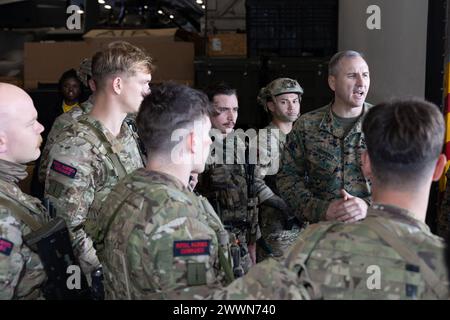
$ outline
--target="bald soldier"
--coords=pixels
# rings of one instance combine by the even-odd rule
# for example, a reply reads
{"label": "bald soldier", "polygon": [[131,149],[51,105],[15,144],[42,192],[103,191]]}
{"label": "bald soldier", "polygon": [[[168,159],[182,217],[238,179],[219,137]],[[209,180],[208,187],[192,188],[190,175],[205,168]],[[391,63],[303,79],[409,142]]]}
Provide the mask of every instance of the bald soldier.
{"label": "bald soldier", "polygon": [[42,224],[48,221],[48,217],[39,200],[21,192],[17,183],[27,176],[25,164],[38,158],[40,154],[39,147],[42,141],[41,132],[45,129],[37,120],[37,113],[32,100],[26,92],[15,86],[0,82],[0,300],[9,299],[35,299],[42,298],[41,288],[46,280],[45,272],[39,256],[31,250],[23,240],[23,237],[32,232],[31,227],[19,217],[22,211],[33,221]]}
{"label": "bald soldier", "polygon": [[168,83],[153,87],[152,94],[144,99],[137,118],[138,132],[149,153],[148,161],[146,167],[133,172],[115,186],[105,201],[98,217],[98,231],[95,239],[105,275],[105,290],[108,299],[170,299],[175,298],[200,299],[212,290],[229,282],[233,276],[229,259],[228,234],[219,218],[206,199],[193,193],[189,184],[190,176],[203,172],[212,141],[209,135],[211,124],[209,117],[210,107],[207,96],[201,92],[185,86]]}
{"label": "bald soldier", "polygon": [[[373,182],[372,194],[373,202],[364,220],[352,223],[333,221],[323,222],[311,225],[302,232],[299,239],[288,252],[282,266],[267,268],[267,277],[259,275],[262,280],[251,278],[232,284],[230,289],[216,294],[215,298],[232,298],[237,295],[236,288],[250,291],[251,295],[260,298],[258,284],[269,282],[276,275],[297,274],[299,279],[285,282],[284,287],[292,291],[292,283],[300,280],[298,289],[303,290],[303,280],[307,280],[320,289],[320,296],[326,299],[449,299],[449,284],[445,256],[445,245],[443,239],[432,234],[425,222],[431,182],[439,180],[446,162],[446,156],[441,154],[445,129],[443,117],[437,106],[422,100],[395,100],[377,105],[368,111],[362,129],[366,137],[367,149],[362,156],[364,175]],[[286,292],[279,287],[275,293]]]}

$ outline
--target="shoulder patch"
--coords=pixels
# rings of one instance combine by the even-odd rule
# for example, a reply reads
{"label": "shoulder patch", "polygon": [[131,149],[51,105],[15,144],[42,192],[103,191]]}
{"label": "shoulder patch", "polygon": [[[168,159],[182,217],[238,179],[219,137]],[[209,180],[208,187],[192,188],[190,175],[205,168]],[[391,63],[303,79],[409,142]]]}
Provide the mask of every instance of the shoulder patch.
{"label": "shoulder patch", "polygon": [[6,239],[2,238],[0,238],[0,253],[5,254],[3,255],[9,256],[14,246],[14,244],[10,241]]}
{"label": "shoulder patch", "polygon": [[210,255],[210,240],[187,240],[183,241],[174,241],[173,246],[173,253],[174,257],[181,256],[185,256],[206,255]]}
{"label": "shoulder patch", "polygon": [[77,169],[73,167],[56,160],[53,160],[51,167],[51,169],[61,174],[73,179],[75,176],[77,172]]}

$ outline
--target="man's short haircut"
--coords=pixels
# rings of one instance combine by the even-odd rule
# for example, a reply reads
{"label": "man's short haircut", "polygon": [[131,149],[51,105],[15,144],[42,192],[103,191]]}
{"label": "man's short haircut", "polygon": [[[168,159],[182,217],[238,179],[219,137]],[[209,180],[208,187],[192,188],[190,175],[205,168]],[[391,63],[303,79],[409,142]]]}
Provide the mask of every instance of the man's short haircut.
{"label": "man's short haircut", "polygon": [[214,83],[209,86],[204,90],[207,95],[209,100],[212,102],[215,96],[218,95],[228,95],[226,96],[236,95],[237,97],[237,90],[226,83],[224,82],[217,82],[219,83]]}
{"label": "man's short haircut", "polygon": [[379,104],[369,110],[363,122],[363,129],[374,178],[385,186],[397,187],[402,190],[408,188],[412,190],[416,187],[420,187],[420,183],[426,179],[434,168],[443,146],[445,128],[443,116],[437,106],[433,104],[420,99],[402,99]]}
{"label": "man's short haircut", "polygon": [[338,75],[340,61],[345,58],[351,58],[360,57],[364,59],[364,55],[361,53],[356,51],[350,50],[346,50],[348,51],[341,51],[337,53],[330,59],[328,67],[328,74],[334,76]]}
{"label": "man's short haircut", "polygon": [[202,92],[183,85],[176,84],[172,82],[167,82],[159,85],[152,86],[151,90],[151,94],[145,97],[141,105],[137,118],[138,133],[146,148],[149,154],[156,153],[165,153],[171,150],[180,141],[170,141],[175,130],[183,128],[188,130],[193,127],[195,121],[201,120],[203,116],[209,117],[211,112],[211,105],[206,95]]}
{"label": "man's short haircut", "polygon": [[102,87],[105,79],[111,76],[125,75],[129,76],[133,76],[137,71],[141,71],[151,73],[154,68],[152,64],[152,59],[141,49],[125,41],[116,41],[109,44],[105,49],[98,52],[92,57],[92,77],[98,87]]}

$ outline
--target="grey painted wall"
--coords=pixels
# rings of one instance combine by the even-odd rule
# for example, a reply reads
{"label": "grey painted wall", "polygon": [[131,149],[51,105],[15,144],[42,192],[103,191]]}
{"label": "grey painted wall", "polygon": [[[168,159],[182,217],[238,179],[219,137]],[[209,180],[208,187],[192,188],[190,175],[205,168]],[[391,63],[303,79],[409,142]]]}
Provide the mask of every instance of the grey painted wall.
{"label": "grey painted wall", "polygon": [[[364,53],[371,73],[371,86],[367,100],[372,103],[377,103],[394,96],[415,96],[424,97],[425,91],[426,52],[427,28],[428,0],[339,0],[339,35],[338,46],[339,50],[353,49]],[[381,30],[368,30],[366,22],[370,15],[365,12],[370,5],[378,5],[381,10]]]}

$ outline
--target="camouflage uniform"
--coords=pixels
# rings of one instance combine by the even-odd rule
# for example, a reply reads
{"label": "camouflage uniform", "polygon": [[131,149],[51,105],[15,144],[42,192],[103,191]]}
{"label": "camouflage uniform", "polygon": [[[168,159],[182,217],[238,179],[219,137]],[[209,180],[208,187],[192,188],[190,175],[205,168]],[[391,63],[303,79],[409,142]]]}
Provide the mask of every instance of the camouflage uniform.
{"label": "camouflage uniform", "polygon": [[287,269],[279,262],[270,258],[252,267],[246,275],[235,280],[229,286],[214,291],[207,299],[220,300],[309,300],[314,297],[311,292],[298,278],[297,274]]}
{"label": "camouflage uniform", "polygon": [[[336,221],[319,223],[311,226],[301,233],[299,241],[293,246],[288,255],[285,264],[293,272],[299,272],[302,265],[306,265],[306,269],[313,282],[320,285],[322,294],[325,299],[449,299],[447,271],[445,265],[445,245],[441,238],[433,235],[426,224],[413,218],[407,210],[392,206],[376,204],[369,208],[366,219],[352,224],[346,224]],[[378,267],[380,278],[380,285],[378,289],[369,286],[376,284],[372,277],[377,276],[371,268]],[[430,272],[432,276],[425,274]]]}
{"label": "camouflage uniform", "polygon": [[74,107],[69,111],[62,114],[56,118],[49,133],[47,137],[46,143],[42,152],[40,160],[39,175],[39,180],[41,183],[45,183],[46,175],[48,164],[48,156],[51,149],[60,136],[64,131],[66,129],[75,123],[79,117],[90,112],[93,106],[92,102],[93,96],[91,95],[88,100],[84,102],[78,107]]}
{"label": "camouflage uniform", "polygon": [[39,223],[44,223],[48,221],[48,217],[39,200],[21,192],[17,184],[18,180],[26,178],[26,166],[0,160],[0,300],[11,299],[38,299],[43,298],[40,288],[44,283],[46,279],[45,271],[38,255],[32,251],[23,241],[23,237],[32,231],[29,226],[22,221],[15,212],[21,208]]}
{"label": "camouflage uniform", "polygon": [[115,184],[127,174],[144,165],[137,143],[132,132],[126,123],[123,123],[120,134],[115,138],[101,123],[88,115],[84,115],[79,118],[77,123],[65,129],[53,146],[49,153],[49,157],[45,190],[45,195],[55,206],[57,214],[65,219],[72,234],[76,254],[85,273],[89,273],[99,265],[91,240],[86,233],[94,227],[97,213],[101,206],[102,202]]}
{"label": "camouflage uniform", "polygon": [[[271,254],[264,250],[258,245],[258,262],[268,256],[272,256],[275,258],[281,258],[283,253],[293,244],[298,237],[300,230],[299,226],[295,224],[291,230],[284,230],[282,217],[280,211],[274,208],[262,204],[260,208],[260,221],[261,235],[272,250]],[[272,167],[272,162],[276,162],[280,163],[280,152],[283,150],[286,139],[286,135],[275,125],[272,122],[264,128],[267,132],[267,147],[262,149],[262,155],[271,161],[265,161],[264,165],[258,168],[262,171],[261,175],[265,175],[267,167]],[[265,177],[266,184],[278,195],[279,193],[276,187],[275,178],[275,174],[267,175]],[[271,148],[275,146],[279,149],[272,152]]]}
{"label": "camouflage uniform", "polygon": [[286,146],[283,151],[280,170],[277,176],[277,184],[279,192],[291,207],[295,209],[298,216],[306,218],[309,222],[316,222],[325,219],[327,209],[331,201],[340,197],[340,190],[344,189],[352,195],[363,199],[370,204],[370,182],[364,178],[361,168],[361,155],[367,149],[362,131],[362,119],[372,105],[365,103],[363,107],[363,114],[344,137],[344,128],[338,124],[332,113],[330,104],[301,116],[290,133],[287,137]]}
{"label": "camouflage uniform", "polygon": [[[225,226],[230,232],[231,243],[240,242],[245,252],[245,247],[249,244],[254,244],[261,236],[259,227],[257,210],[249,210],[249,207],[256,208],[258,204],[268,199],[274,195],[272,191],[265,184],[261,176],[258,175],[258,170],[255,170],[254,185],[255,194],[258,199],[249,199],[248,194],[248,188],[246,176],[246,170],[245,159],[240,159],[238,150],[242,151],[246,149],[244,142],[237,136],[231,133],[224,139],[216,139],[211,148],[211,152],[204,172],[199,177],[199,182],[196,189],[209,200],[215,209]],[[211,186],[211,176],[224,165],[230,173],[231,178],[225,178],[229,181],[223,181],[225,188],[218,190]],[[251,265],[250,255],[243,255],[241,265],[245,274]],[[235,139],[235,148],[232,155],[229,154],[231,150],[227,150],[226,146],[230,139]],[[219,161],[220,151],[222,151],[223,161]]]}
{"label": "camouflage uniform", "polygon": [[[368,209],[367,219],[350,224],[335,221],[323,222],[311,225],[302,232],[299,238],[286,255],[283,264],[275,263],[273,259],[268,259],[252,268],[248,274],[234,281],[230,286],[214,292],[213,299],[294,299],[303,297],[330,299],[449,299],[448,280],[445,263],[445,245],[441,238],[433,235],[426,224],[411,217],[411,213],[398,207],[383,205],[375,205]],[[379,274],[379,284],[375,279]]]}
{"label": "camouflage uniform", "polygon": [[197,196],[174,177],[164,173],[139,169],[128,176],[115,186],[105,201],[98,217],[98,232],[95,238],[100,259],[104,269],[106,294],[108,299],[201,299],[213,288],[217,288],[230,281],[232,275],[228,252],[229,248],[228,235],[218,217],[206,199]]}

